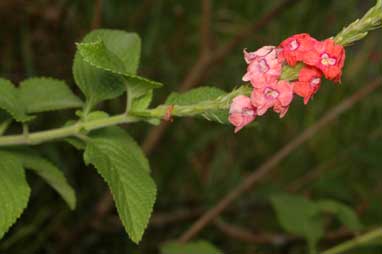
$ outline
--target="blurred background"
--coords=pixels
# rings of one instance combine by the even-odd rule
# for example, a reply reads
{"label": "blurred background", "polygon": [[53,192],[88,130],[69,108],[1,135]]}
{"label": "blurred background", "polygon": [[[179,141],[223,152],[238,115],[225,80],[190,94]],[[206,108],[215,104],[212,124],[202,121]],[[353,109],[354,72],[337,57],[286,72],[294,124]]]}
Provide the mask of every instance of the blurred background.
{"label": "blurred background", "polygon": [[[34,175],[27,175],[33,192],[27,209],[13,228],[0,243],[0,253],[30,254],[35,253],[111,253],[146,254],[157,253],[161,243],[178,237],[207,209],[212,206],[271,156],[344,99],[382,75],[382,41],[381,30],[369,34],[364,40],[348,48],[342,84],[323,83],[320,91],[306,107],[299,97],[292,105],[283,121],[272,113],[257,119],[253,126],[233,135],[233,126],[226,126],[198,119],[176,119],[161,133],[145,123],[128,126],[130,133],[141,143],[149,158],[154,178],[158,187],[158,195],[152,220],[139,246],[132,243],[123,229],[108,195],[106,185],[96,171],[83,165],[81,154],[69,145],[54,146],[50,144],[41,145],[40,149],[63,170],[78,194],[78,208],[71,212],[54,191]],[[242,49],[254,50],[264,45],[276,45],[285,38],[296,33],[307,32],[320,40],[334,35],[374,5],[374,0],[321,1],[305,0],[223,0],[199,1],[177,0],[0,0],[0,76],[11,80],[15,83],[32,76],[49,76],[66,80],[78,95],[79,90],[74,83],[71,69],[76,43],[89,31],[96,28],[114,28],[138,33],[142,39],[142,57],[139,71],[142,75],[165,84],[164,88],[156,92],[153,105],[161,104],[170,92],[186,90],[201,85],[215,86],[229,91],[240,84],[246,65],[242,57]],[[379,88],[319,132],[285,159],[251,191],[242,196],[213,223],[206,227],[197,237],[208,240],[227,253],[305,253],[305,243],[300,239],[291,239],[279,224],[269,201],[269,195],[278,192],[298,193],[311,199],[328,198],[345,203],[355,211],[366,229],[382,224],[382,128],[382,96]],[[319,247],[325,248],[350,238],[355,234],[329,218],[325,222],[325,235]],[[41,115],[30,128],[33,130],[57,126],[73,116],[74,112],[68,111]],[[112,113],[123,112],[125,99],[120,98],[101,104],[100,108]],[[357,250],[357,253],[382,253],[382,245],[376,244]]]}

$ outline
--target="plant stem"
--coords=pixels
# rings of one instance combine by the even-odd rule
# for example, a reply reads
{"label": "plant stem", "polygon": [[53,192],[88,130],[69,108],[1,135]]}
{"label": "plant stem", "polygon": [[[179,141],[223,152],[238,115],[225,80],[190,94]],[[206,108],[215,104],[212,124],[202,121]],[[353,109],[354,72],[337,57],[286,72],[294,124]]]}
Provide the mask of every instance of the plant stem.
{"label": "plant stem", "polygon": [[[147,118],[152,118],[161,119],[166,115],[169,105],[161,105],[153,109],[149,109],[137,112],[132,112],[129,114],[124,113],[122,114],[95,120],[87,121],[85,116],[83,120],[71,125],[55,129],[25,134],[4,136],[0,137],[0,146],[25,145],[35,145],[43,142],[60,139],[72,136],[78,137],[87,132],[109,126],[140,121],[141,120],[147,120]],[[221,109],[228,109],[233,98],[241,94],[248,95],[252,89],[248,86],[242,86],[223,96],[218,97],[214,100],[206,101],[190,105],[180,106],[174,106],[174,108],[171,115],[181,117],[192,116],[210,111]]]}
{"label": "plant stem", "polygon": [[29,133],[28,135],[20,134],[22,135],[11,135],[0,137],[0,146],[23,145],[35,145],[44,142],[63,138],[71,136],[76,136],[84,131],[89,131],[101,128],[130,122],[134,122],[138,120],[137,118],[123,114],[118,115],[106,118],[93,120],[86,122],[80,122],[80,121],[75,124],[69,126],[45,131],[41,131],[33,133]]}
{"label": "plant stem", "polygon": [[322,254],[339,254],[344,253],[344,252],[354,248],[362,245],[378,238],[382,238],[382,227],[377,229],[363,235],[338,245],[332,248],[321,253]]}

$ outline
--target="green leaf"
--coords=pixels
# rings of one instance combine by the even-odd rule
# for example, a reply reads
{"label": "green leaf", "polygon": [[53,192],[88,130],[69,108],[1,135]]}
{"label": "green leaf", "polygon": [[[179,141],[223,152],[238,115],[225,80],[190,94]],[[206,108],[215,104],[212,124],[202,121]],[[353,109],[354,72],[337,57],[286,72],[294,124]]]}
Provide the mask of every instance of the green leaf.
{"label": "green leaf", "polygon": [[0,136],[4,134],[4,133],[8,128],[11,123],[12,123],[12,117],[5,111],[0,109]]}
{"label": "green leaf", "polygon": [[[202,87],[196,88],[184,93],[180,93],[174,92],[170,94],[165,103],[165,104],[170,105],[192,105],[208,101],[212,101],[217,99],[218,97],[226,95],[226,92],[218,88],[214,87],[210,87]],[[228,110],[215,110],[213,111],[206,112],[202,116],[208,120],[212,121],[216,121],[220,123],[228,123]]]}
{"label": "green leaf", "polygon": [[152,91],[152,89],[161,87],[163,84],[136,75],[129,70],[130,69],[125,67],[125,64],[121,58],[106,47],[105,43],[101,40],[97,40],[99,41],[88,43],[78,43],[77,46],[79,52],[85,61],[91,65],[97,68],[110,72],[117,74],[123,75],[127,85],[128,86],[129,100],[133,100],[138,97],[141,97]]}
{"label": "green leaf", "polygon": [[155,200],[156,194],[156,186],[149,173],[149,166],[148,162],[140,148],[132,138],[123,130],[117,127],[110,127],[95,132],[91,134],[86,146],[84,157],[85,162],[93,164],[97,170],[108,184],[113,195],[119,215],[126,230],[132,240],[136,243],[140,241],[150,218]]}
{"label": "green leaf", "polygon": [[4,235],[20,216],[27,205],[29,199],[30,193],[30,188],[26,180],[25,172],[20,161],[15,157],[7,153],[0,151],[0,240]]}
{"label": "green leaf", "polygon": [[19,88],[20,96],[25,106],[28,113],[33,113],[56,110],[81,107],[82,106],[82,102],[78,97],[74,95],[65,82],[60,80],[50,78],[40,77],[38,78],[33,78],[22,81]]}
{"label": "green leaf", "polygon": [[147,109],[150,104],[152,100],[153,95],[153,91],[151,90],[144,95],[134,99],[131,106],[131,111],[137,111]]}
{"label": "green leaf", "polygon": [[[91,107],[101,101],[114,98],[120,96],[126,89],[125,81],[122,76],[96,67],[83,60],[79,50],[77,50],[74,61],[73,68],[73,73],[75,81],[85,95],[90,106]],[[104,46],[110,54],[118,57],[123,63],[124,69],[131,74],[135,74],[137,70],[140,56],[140,51],[141,43],[138,35],[117,30],[99,29],[100,30],[95,30],[86,35],[81,44],[84,43],[94,43],[102,40]]]}
{"label": "green leaf", "polygon": [[52,163],[46,159],[42,157],[36,152],[31,149],[12,149],[7,151],[17,158],[22,164],[26,168],[34,171],[38,175],[46,181],[66,202],[71,209],[75,209],[76,205],[76,198],[74,189],[70,185],[67,181],[63,173]]}
{"label": "green leaf", "polygon": [[358,217],[352,208],[346,205],[333,200],[321,200],[317,202],[317,206],[322,210],[320,211],[331,213],[335,215],[343,225],[347,226],[350,230],[357,231],[361,230],[362,229],[362,225],[358,218]]}
{"label": "green leaf", "polygon": [[23,122],[27,121],[33,118],[32,116],[28,116],[26,110],[26,108],[24,104],[21,100],[17,89],[10,81],[0,78],[0,108],[3,109],[9,113],[16,121]]}
{"label": "green leaf", "polygon": [[285,194],[279,194],[271,197],[271,202],[276,212],[277,217],[279,222],[284,229],[288,232],[306,238],[310,246],[316,246],[318,240],[322,237],[324,232],[322,219],[320,215],[320,211],[315,203],[301,196]]}
{"label": "green leaf", "polygon": [[170,95],[165,102],[165,104],[170,105],[190,105],[199,103],[205,101],[214,100],[217,98],[226,94],[226,92],[218,88],[214,87],[209,87],[205,86],[207,87],[200,87],[196,88],[184,93],[180,93],[174,92],[170,94]]}
{"label": "green leaf", "polygon": [[184,243],[170,242],[164,244],[161,248],[161,254],[223,254],[223,252],[210,243],[206,241],[203,241],[199,240],[201,241],[196,241],[188,243]]}

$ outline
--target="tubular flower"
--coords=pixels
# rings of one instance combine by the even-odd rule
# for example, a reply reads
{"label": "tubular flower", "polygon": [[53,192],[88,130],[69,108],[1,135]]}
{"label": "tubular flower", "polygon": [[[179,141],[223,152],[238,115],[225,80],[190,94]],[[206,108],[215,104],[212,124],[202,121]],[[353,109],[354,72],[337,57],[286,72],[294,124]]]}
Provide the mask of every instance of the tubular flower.
{"label": "tubular flower", "polygon": [[320,87],[322,74],[317,68],[314,67],[304,66],[299,73],[298,81],[294,82],[294,93],[304,98],[304,104],[307,104],[312,96],[318,91]]}
{"label": "tubular flower", "polygon": [[236,133],[242,129],[245,126],[252,122],[256,117],[256,108],[252,105],[251,100],[250,98],[246,96],[241,95],[234,98],[230,107],[229,114],[229,121],[233,126],[234,124],[235,128],[234,132]]}
{"label": "tubular flower", "polygon": [[300,33],[302,34],[297,34],[290,37],[283,41],[280,45],[282,49],[281,56],[286,60],[289,65],[293,66],[298,62],[305,62],[306,54],[308,52],[312,51],[314,47],[314,46],[318,41],[306,33]]}
{"label": "tubular flower", "polygon": [[274,111],[280,114],[280,118],[284,117],[293,98],[293,85],[286,81],[280,80],[281,81],[271,83],[266,85],[262,88],[254,89],[251,95],[251,99],[252,103],[257,109],[257,115],[264,115],[269,108],[273,107]]}
{"label": "tubular flower", "polygon": [[246,74],[242,78],[243,81],[250,81],[253,87],[259,88],[267,84],[278,80],[281,74],[282,67],[282,63],[278,58],[278,50],[273,46],[265,46],[254,52],[248,52],[244,49],[244,58],[248,65]]}
{"label": "tubular flower", "polygon": [[340,81],[342,74],[342,69],[344,65],[345,57],[345,51],[343,46],[336,44],[333,39],[326,39],[326,40],[316,43],[314,49],[308,53],[305,61],[304,62],[309,65],[314,66],[322,71],[325,77],[328,79],[338,83]]}

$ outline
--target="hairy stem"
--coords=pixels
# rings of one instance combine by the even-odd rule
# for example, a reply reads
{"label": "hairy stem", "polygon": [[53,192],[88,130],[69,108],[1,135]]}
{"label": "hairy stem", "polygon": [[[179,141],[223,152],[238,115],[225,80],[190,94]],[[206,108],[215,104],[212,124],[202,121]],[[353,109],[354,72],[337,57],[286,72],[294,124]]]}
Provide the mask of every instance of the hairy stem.
{"label": "hairy stem", "polygon": [[[142,120],[147,120],[147,118],[155,118],[160,119],[166,116],[169,105],[161,105],[153,109],[149,109],[137,112],[126,113],[105,118],[88,121],[84,117],[83,121],[79,121],[72,125],[50,130],[25,134],[4,136],[0,137],[0,146],[25,145],[35,145],[40,143],[64,138],[72,136],[78,136],[87,132],[109,126],[135,122]],[[231,101],[236,96],[241,94],[248,95],[252,89],[247,86],[242,86],[223,96],[218,97],[214,100],[207,101],[191,105],[183,106],[174,106],[171,115],[181,117],[192,116],[210,111],[221,109],[228,109]]]}

